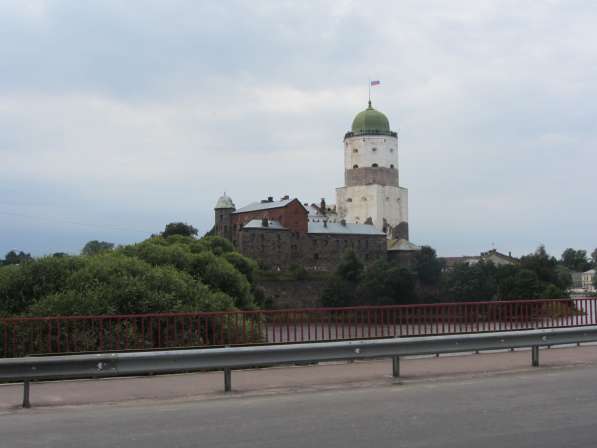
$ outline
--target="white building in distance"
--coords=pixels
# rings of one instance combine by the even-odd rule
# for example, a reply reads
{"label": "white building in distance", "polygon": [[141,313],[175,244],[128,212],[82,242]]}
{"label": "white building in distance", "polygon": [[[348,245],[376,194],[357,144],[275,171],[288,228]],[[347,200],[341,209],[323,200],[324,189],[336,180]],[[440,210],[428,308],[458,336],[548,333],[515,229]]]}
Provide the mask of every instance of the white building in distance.
{"label": "white building in distance", "polygon": [[345,186],[336,189],[336,203],[338,218],[352,223],[371,224],[386,233],[388,238],[398,240],[409,238],[408,221],[408,189],[399,186],[398,135],[390,129],[389,121],[385,115],[372,107],[370,100],[368,108],[357,114],[353,121],[351,130],[344,135]]}

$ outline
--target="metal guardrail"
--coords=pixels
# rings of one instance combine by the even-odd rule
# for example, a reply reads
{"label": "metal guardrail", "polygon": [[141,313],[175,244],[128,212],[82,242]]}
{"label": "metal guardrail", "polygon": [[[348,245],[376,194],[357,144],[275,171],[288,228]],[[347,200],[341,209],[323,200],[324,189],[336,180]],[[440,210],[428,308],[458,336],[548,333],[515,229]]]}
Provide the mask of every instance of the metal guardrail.
{"label": "metal guardrail", "polygon": [[163,313],[99,316],[16,317],[0,319],[0,359],[35,354],[53,354],[134,350],[164,350],[187,347],[199,348],[224,345],[275,344],[422,336],[541,329],[597,325],[597,297],[553,300],[501,301],[354,307],[183,313]]}
{"label": "metal guardrail", "polygon": [[399,377],[400,357],[406,356],[532,347],[532,366],[539,366],[539,346],[546,346],[597,341],[597,326],[586,327],[490,333],[349,341],[245,347],[235,347],[124,353],[16,358],[0,359],[0,381],[24,381],[23,407],[29,407],[30,381],[84,378],[100,378],[121,376],[184,372],[202,370],[224,370],[225,391],[231,391],[231,370],[254,367],[296,363],[377,358],[392,358],[393,377]]}

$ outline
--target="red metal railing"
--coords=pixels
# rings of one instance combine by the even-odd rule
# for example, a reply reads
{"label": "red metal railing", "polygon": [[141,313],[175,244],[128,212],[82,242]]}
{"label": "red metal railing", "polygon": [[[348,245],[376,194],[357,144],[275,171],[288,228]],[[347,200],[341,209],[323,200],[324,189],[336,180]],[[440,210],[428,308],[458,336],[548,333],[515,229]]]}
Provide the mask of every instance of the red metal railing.
{"label": "red metal railing", "polygon": [[597,298],[486,302],[337,308],[321,308],[200,313],[174,313],[104,316],[39,317],[0,319],[0,357],[13,357],[37,354],[154,349],[267,343],[271,344],[393,337],[454,334],[597,325]]}

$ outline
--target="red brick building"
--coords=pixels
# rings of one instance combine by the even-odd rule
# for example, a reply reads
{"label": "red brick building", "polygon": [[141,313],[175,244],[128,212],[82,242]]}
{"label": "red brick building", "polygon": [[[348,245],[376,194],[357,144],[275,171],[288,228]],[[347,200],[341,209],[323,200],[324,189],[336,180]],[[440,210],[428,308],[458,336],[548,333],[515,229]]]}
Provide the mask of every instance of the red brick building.
{"label": "red brick building", "polygon": [[286,270],[293,266],[301,266],[309,270],[333,270],[346,250],[353,250],[362,260],[372,260],[385,257],[387,248],[385,233],[376,229],[373,225],[347,223],[343,220],[337,222],[332,216],[320,215],[310,217],[307,209],[297,198],[291,199],[287,196],[276,202],[272,197],[248,205],[237,210],[229,197],[224,196],[219,199],[215,209],[215,234],[230,239],[239,252],[258,261],[263,269]]}
{"label": "red brick building", "polygon": [[253,203],[234,211],[231,213],[232,239],[238,242],[238,232],[247,224],[251,221],[256,219],[261,220],[276,221],[286,229],[299,234],[303,234],[308,232],[308,212],[298,199],[291,199],[287,196],[278,201],[274,201],[272,197],[262,201]]}

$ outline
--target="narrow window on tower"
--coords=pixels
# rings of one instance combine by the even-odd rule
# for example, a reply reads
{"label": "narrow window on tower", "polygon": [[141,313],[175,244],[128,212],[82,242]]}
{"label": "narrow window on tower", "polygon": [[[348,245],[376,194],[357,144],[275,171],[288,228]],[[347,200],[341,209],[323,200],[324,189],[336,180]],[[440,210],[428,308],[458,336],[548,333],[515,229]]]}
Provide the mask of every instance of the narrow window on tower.
{"label": "narrow window on tower", "polygon": [[394,168],[394,165],[392,164],[391,163],[390,168]]}
{"label": "narrow window on tower", "polygon": [[356,163],[354,166],[353,164],[353,169],[357,169],[358,167],[358,166]]}
{"label": "narrow window on tower", "polygon": [[373,163],[372,166],[373,167],[378,167],[378,164],[377,163]]}
{"label": "narrow window on tower", "polygon": [[357,148],[353,148],[353,153],[358,153],[358,149]]}

